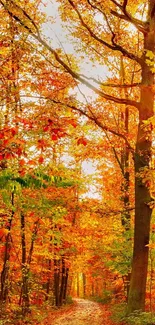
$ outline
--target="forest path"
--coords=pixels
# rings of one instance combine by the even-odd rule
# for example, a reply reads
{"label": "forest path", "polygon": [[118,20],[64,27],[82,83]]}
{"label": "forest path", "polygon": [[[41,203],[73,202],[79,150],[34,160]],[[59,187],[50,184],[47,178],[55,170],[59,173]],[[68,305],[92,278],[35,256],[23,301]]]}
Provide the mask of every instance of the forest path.
{"label": "forest path", "polygon": [[106,306],[98,304],[98,303],[87,300],[81,299],[74,299],[75,303],[75,306],[69,311],[62,315],[57,316],[51,324],[52,325],[112,325],[112,323],[110,319],[109,318],[109,312]]}

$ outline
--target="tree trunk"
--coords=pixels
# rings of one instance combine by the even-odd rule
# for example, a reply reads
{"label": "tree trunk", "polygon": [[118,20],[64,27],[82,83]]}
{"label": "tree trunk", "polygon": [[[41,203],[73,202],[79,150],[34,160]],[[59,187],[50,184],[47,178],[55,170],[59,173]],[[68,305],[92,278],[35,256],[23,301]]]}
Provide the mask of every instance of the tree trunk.
{"label": "tree trunk", "polygon": [[62,272],[61,279],[61,283],[60,292],[59,299],[60,307],[63,303],[64,292],[65,286],[65,280],[66,274],[65,261],[63,256],[62,258],[62,265],[61,274]]}
{"label": "tree trunk", "polygon": [[8,294],[9,279],[8,274],[9,276],[9,264],[10,256],[11,244],[11,240],[10,233],[8,233],[6,237],[5,250],[4,259],[3,268],[1,274],[1,290],[0,299],[3,303],[6,302]]}
{"label": "tree trunk", "polygon": [[131,273],[129,271],[128,274],[125,275],[121,278],[123,278],[124,288],[124,293],[126,297],[126,301],[128,301],[129,294],[130,284]]}
{"label": "tree trunk", "polygon": [[92,296],[94,297],[95,296],[94,289],[94,282],[92,282]]}
{"label": "tree trunk", "polygon": [[60,306],[59,295],[60,278],[60,260],[54,259],[54,286],[55,300],[55,304],[58,308]]}
{"label": "tree trunk", "polygon": [[[130,205],[129,190],[130,186],[129,185],[129,176],[130,178],[129,169],[129,151],[126,144],[125,145],[121,154],[121,162],[123,173],[122,191],[123,209],[124,210],[121,215],[121,221],[123,228],[124,226],[125,231],[130,231],[131,227],[130,222],[130,213],[129,209]],[[128,125],[129,113],[129,109],[126,105],[125,111],[124,118],[123,116],[125,126],[125,130],[128,134]]]}
{"label": "tree trunk", "polygon": [[[129,208],[130,204],[129,191],[130,187],[129,183],[130,179],[129,168],[129,150],[126,143],[125,142],[122,148],[121,157],[120,165],[121,163],[121,169],[123,177],[121,189],[122,191],[122,196],[121,198],[123,202],[123,210],[124,210],[121,215],[121,221],[123,228],[124,226],[125,231],[129,231],[131,229],[130,220],[130,213]],[[125,107],[125,111],[121,111],[121,122],[127,135],[128,135],[129,131],[129,108],[127,104]],[[120,84],[125,84],[126,77],[125,72],[123,57],[121,54],[120,61]],[[127,100],[128,98],[128,94],[127,89],[120,89],[120,97],[124,97],[124,95]]]}
{"label": "tree trunk", "polygon": [[50,287],[51,279],[51,273],[50,275],[51,267],[51,259],[49,259],[48,262],[48,268],[49,272],[46,286],[46,296],[45,300],[47,301],[49,298]]}
{"label": "tree trunk", "polygon": [[86,295],[86,276],[84,272],[83,274],[83,297],[87,296]]}
{"label": "tree trunk", "polygon": [[25,217],[23,213],[21,213],[21,235],[22,253],[22,311],[23,315],[27,315],[25,314],[29,312],[29,295],[28,280],[28,276],[29,268],[26,262],[26,246],[25,229]]}
{"label": "tree trunk", "polygon": [[[11,230],[12,222],[14,215],[14,210],[12,210],[11,217],[8,223],[8,224],[7,228],[9,232],[6,236],[5,249],[4,257],[4,261],[2,270],[1,275],[1,288],[0,299],[2,302],[6,302],[8,294],[9,278],[9,263],[10,259],[11,243],[11,236],[10,232]],[[11,202],[13,208],[14,206],[14,190],[11,195]]]}
{"label": "tree trunk", "polygon": [[99,292],[98,283],[98,279],[96,279],[95,282],[95,296],[99,296]]}
{"label": "tree trunk", "polygon": [[[130,179],[129,166],[130,168],[129,159],[130,159],[129,150],[126,143],[124,143],[121,154],[121,167],[123,177],[122,184],[121,188],[122,194],[121,198],[123,203],[123,211],[121,214],[121,222],[124,229],[124,231],[125,237],[128,242],[131,240],[131,217],[129,209],[130,205],[130,199],[129,195],[130,187]],[[124,124],[124,129],[127,135],[129,134],[129,108],[127,104],[125,107],[125,111],[121,113],[121,120],[123,126]],[[124,278],[125,279],[124,284],[125,284],[124,288],[124,292],[126,296],[126,301],[128,300],[129,290],[130,280],[131,270],[128,270],[128,272]],[[120,71],[120,82],[121,84],[125,84],[126,77],[125,72],[123,57],[121,54],[120,62],[121,60]],[[129,95],[127,89],[120,89],[120,94],[123,98],[124,95],[127,100]],[[131,96],[132,89],[131,87],[130,94]]]}
{"label": "tree trunk", "polygon": [[154,114],[154,95],[151,87],[154,82],[154,76],[146,62],[147,49],[155,54],[155,9],[155,0],[151,0],[149,3],[148,15],[150,26],[149,30],[144,37],[144,48],[145,52],[143,56],[144,57],[142,69],[142,80],[139,115],[139,121],[137,138],[135,160],[135,221],[134,244],[132,270],[128,303],[128,314],[136,310],[144,310],[145,306],[145,298],[148,262],[148,257],[149,249],[147,245],[149,244],[151,212],[152,211],[149,205],[151,198],[148,183],[143,181],[143,175],[140,174],[148,171],[151,158],[151,149],[152,141],[151,137],[147,138],[145,129],[144,128],[144,121],[148,121]]}
{"label": "tree trunk", "polygon": [[64,294],[63,298],[66,303],[67,290],[68,284],[68,282],[69,268],[66,268],[65,282],[64,289]]}
{"label": "tree trunk", "polygon": [[62,258],[62,266],[61,275],[62,273],[61,278],[61,284],[59,298],[59,305],[62,306],[62,304],[66,301],[67,287],[68,280],[69,268],[66,268],[64,256]]}
{"label": "tree trunk", "polygon": [[77,297],[81,296],[80,295],[80,290],[79,277],[79,273],[77,273]]}

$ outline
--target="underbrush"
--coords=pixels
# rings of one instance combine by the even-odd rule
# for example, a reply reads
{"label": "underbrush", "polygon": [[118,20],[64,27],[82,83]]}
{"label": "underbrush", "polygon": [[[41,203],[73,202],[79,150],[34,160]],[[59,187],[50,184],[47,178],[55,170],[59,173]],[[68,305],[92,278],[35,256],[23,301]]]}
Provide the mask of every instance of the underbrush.
{"label": "underbrush", "polygon": [[102,296],[93,296],[89,298],[90,300],[100,303],[104,304],[108,304],[111,303],[112,299],[112,295],[111,291],[106,290],[104,291]]}
{"label": "underbrush", "polygon": [[41,305],[33,305],[30,307],[30,311],[24,317],[22,314],[21,307],[17,306],[12,306],[11,304],[6,308],[4,309],[0,308],[0,325],[29,325],[33,324],[38,325],[43,324],[41,325],[48,324],[48,322],[49,318],[53,320],[56,314],[57,316],[60,312],[62,314],[69,310],[75,304],[71,296],[68,296],[64,305],[59,308],[55,306],[54,306],[48,301],[44,303]]}
{"label": "underbrush", "polygon": [[74,302],[71,296],[67,296],[66,301],[66,305],[69,305],[74,303]]}
{"label": "underbrush", "polygon": [[121,303],[123,304],[116,304],[112,306],[112,314],[111,318],[114,323],[120,325],[155,325],[155,313],[147,312],[143,312],[135,311],[131,314],[127,316],[127,312],[126,314],[127,308],[127,304],[125,303]]}

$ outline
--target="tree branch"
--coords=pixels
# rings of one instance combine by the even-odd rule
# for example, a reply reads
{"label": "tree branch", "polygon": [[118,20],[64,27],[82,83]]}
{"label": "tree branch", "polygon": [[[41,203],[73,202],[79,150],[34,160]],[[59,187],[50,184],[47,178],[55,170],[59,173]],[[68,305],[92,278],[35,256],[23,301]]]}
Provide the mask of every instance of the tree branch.
{"label": "tree branch", "polygon": [[115,16],[119,18],[127,21],[131,23],[140,31],[144,34],[147,33],[147,32],[149,28],[148,22],[143,22],[143,21],[136,18],[131,15],[130,14],[127,10],[126,8],[128,3],[128,0],[124,0],[123,5],[121,5],[114,0],[111,0],[111,2],[115,4],[122,12],[124,14],[121,14],[114,10],[111,10],[111,13]]}
{"label": "tree branch", "polygon": [[120,4],[115,0],[111,0],[111,2],[115,4],[119,9],[122,9],[122,5]]}
{"label": "tree branch", "polygon": [[105,12],[95,5],[90,2],[90,0],[87,0],[88,4],[94,9],[100,12],[104,17],[106,21],[108,27],[111,33],[113,33],[113,32],[110,25],[106,15]]}
{"label": "tree branch", "polygon": [[122,6],[124,11],[126,11],[126,7],[127,7],[128,0],[124,0],[123,5]]}
{"label": "tree branch", "polygon": [[16,9],[21,11],[21,12],[31,23],[35,29],[37,33],[38,34],[39,34],[39,30],[35,22],[34,21],[28,14],[25,10],[18,5],[12,0],[10,0],[10,4],[12,4]]}
{"label": "tree branch", "polygon": [[101,85],[106,87],[121,88],[127,88],[140,87],[141,85],[141,83],[126,84],[120,84],[106,83],[102,83]]}
{"label": "tree branch", "polygon": [[106,83],[102,83],[102,82],[92,77],[88,77],[82,74],[78,74],[82,77],[83,77],[88,80],[91,80],[96,83],[100,85],[101,86],[106,87],[121,88],[128,88],[139,87],[143,84],[139,83],[123,84]]}
{"label": "tree branch", "polygon": [[[63,61],[55,50],[41,37],[40,33],[36,31],[38,33],[36,34],[34,33],[29,26],[28,26],[18,17],[12,12],[6,4],[4,4],[4,1],[0,0],[0,2],[7,12],[12,15],[13,18],[18,22],[29,32],[31,36],[35,39],[44,47],[51,53],[53,54],[57,62],[74,78],[85,85],[99,95],[107,100],[115,102],[115,103],[128,105],[136,107],[139,111],[140,107],[140,103],[133,100],[123,98],[119,98],[114,96],[109,95],[105,93],[101,90],[97,88],[87,81],[87,78],[83,77],[82,77],[76,72],[72,70],[72,68]],[[112,44],[110,47],[113,48]]]}
{"label": "tree branch", "polygon": [[44,98],[49,100],[56,104],[58,104],[69,107],[70,108],[73,110],[78,112],[86,117],[90,120],[94,122],[95,122],[96,125],[104,131],[107,131],[118,137],[122,138],[125,142],[129,150],[130,150],[133,154],[134,150],[131,146],[125,135],[114,130],[103,124],[98,119],[95,115],[90,108],[89,106],[88,109],[90,112],[92,116],[91,116],[86,112],[74,105],[66,103],[61,103],[63,102],[53,99],[52,99],[49,97],[44,97]]}
{"label": "tree branch", "polygon": [[113,144],[112,143],[111,139],[110,139],[107,131],[105,131],[106,136],[111,146],[113,152],[116,159],[116,161],[117,161],[123,176],[124,178],[125,174],[124,171],[123,166],[120,160],[116,150]]}
{"label": "tree branch", "polygon": [[[127,147],[131,152],[134,155],[135,152],[133,146],[132,148],[128,140],[125,135],[114,130],[103,124],[98,119],[90,108],[91,107],[87,107],[87,108],[90,112],[92,116],[90,116],[87,112],[72,104],[66,103],[68,102],[64,103],[58,100],[51,98],[47,96],[29,96],[21,95],[21,97],[41,99],[49,100],[51,102],[55,104],[60,104],[58,105],[66,106],[71,109],[77,112],[86,117],[97,125],[102,131],[111,133],[112,134],[121,138],[125,141]],[[121,168],[120,161],[119,163],[119,164]]]}
{"label": "tree branch", "polygon": [[103,45],[114,51],[118,51],[122,53],[125,56],[132,60],[134,60],[141,65],[142,65],[143,62],[141,58],[128,51],[120,45],[116,44],[112,45],[108,43],[96,35],[91,29],[84,21],[82,17],[82,16],[79,11],[75,5],[72,0],[68,0],[68,1],[76,12],[82,25],[82,26],[86,28],[90,35],[90,36]]}
{"label": "tree branch", "polygon": [[[132,211],[136,208],[132,207],[130,207],[125,209],[117,210],[108,210],[107,205],[105,209],[99,208],[96,209],[95,212],[96,213],[100,215],[101,217],[105,216],[114,215],[121,214],[128,211]],[[94,210],[93,211],[94,213]]]}

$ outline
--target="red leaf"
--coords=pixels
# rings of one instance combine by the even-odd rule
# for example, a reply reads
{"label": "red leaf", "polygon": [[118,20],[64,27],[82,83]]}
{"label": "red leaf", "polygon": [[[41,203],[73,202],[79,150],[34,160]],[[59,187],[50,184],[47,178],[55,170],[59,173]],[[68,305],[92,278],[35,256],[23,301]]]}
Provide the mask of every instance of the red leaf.
{"label": "red leaf", "polygon": [[72,120],[71,118],[70,123],[75,129],[77,126],[77,122],[73,119]]}
{"label": "red leaf", "polygon": [[5,155],[5,159],[11,159],[12,158],[12,154],[10,153],[6,153]]}
{"label": "red leaf", "polygon": [[35,165],[35,160],[29,160],[28,163],[28,165]]}
{"label": "red leaf", "polygon": [[43,148],[47,146],[47,145],[45,141],[43,139],[39,139],[38,142],[38,146],[37,144],[38,149],[45,149]]}
{"label": "red leaf", "polygon": [[58,128],[53,128],[52,131],[54,134],[59,134],[57,133],[61,130]]}
{"label": "red leaf", "polygon": [[49,127],[48,125],[44,127],[43,130],[44,132],[48,131]]}
{"label": "red leaf", "polygon": [[16,154],[18,155],[19,158],[21,156],[22,152],[21,148],[18,148],[18,150],[16,150]]}
{"label": "red leaf", "polygon": [[48,121],[49,125],[53,124],[53,121],[50,119],[48,119]]}
{"label": "red leaf", "polygon": [[4,146],[8,145],[9,141],[10,140],[6,139],[4,141]]}
{"label": "red leaf", "polygon": [[4,155],[2,154],[0,154],[0,160],[3,160],[4,159]]}
{"label": "red leaf", "polygon": [[51,137],[52,140],[56,141],[58,138],[56,134],[53,134]]}
{"label": "red leaf", "polygon": [[3,253],[5,252],[6,248],[7,247],[3,246],[1,247],[0,248],[0,252]]}
{"label": "red leaf", "polygon": [[38,160],[39,163],[43,163],[44,161],[44,160],[43,156],[40,156]]}
{"label": "red leaf", "polygon": [[20,166],[21,166],[25,165],[25,160],[23,159],[22,158],[19,162]]}
{"label": "red leaf", "polygon": [[20,177],[21,176],[25,176],[26,172],[26,169],[21,169],[23,170],[19,170]]}
{"label": "red leaf", "polygon": [[16,128],[11,128],[11,132],[13,136],[17,134],[18,133],[18,129]]}
{"label": "red leaf", "polygon": [[66,133],[62,132],[60,133],[59,134],[59,138],[67,136],[66,135]]}
{"label": "red leaf", "polygon": [[77,142],[78,145],[82,144],[82,145],[86,146],[87,144],[87,140],[83,137],[81,138],[79,138]]}

